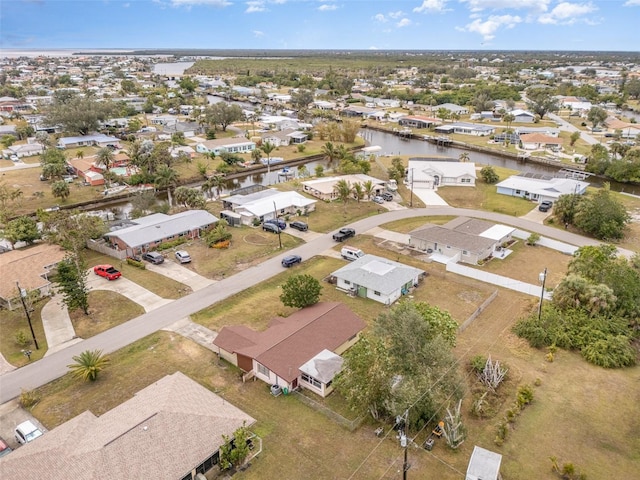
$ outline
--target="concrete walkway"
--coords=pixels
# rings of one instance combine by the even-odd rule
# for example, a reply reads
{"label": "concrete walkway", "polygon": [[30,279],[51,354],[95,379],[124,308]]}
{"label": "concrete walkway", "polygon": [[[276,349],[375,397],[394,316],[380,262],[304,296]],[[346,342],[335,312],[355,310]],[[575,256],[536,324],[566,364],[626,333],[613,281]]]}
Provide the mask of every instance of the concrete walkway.
{"label": "concrete walkway", "polygon": [[213,342],[217,336],[217,332],[211,330],[199,324],[193,322],[188,318],[183,318],[164,328],[165,331],[171,331],[190,339],[202,346],[210,350],[215,351],[214,349]]}
{"label": "concrete walkway", "polygon": [[47,341],[48,349],[44,356],[50,355],[82,340],[77,337],[67,309],[62,300],[62,295],[56,294],[46,303],[41,312],[42,323]]}
{"label": "concrete walkway", "polygon": [[106,290],[113,291],[120,294],[138,304],[144,308],[145,312],[149,312],[174,301],[170,299],[165,299],[129,280],[123,277],[113,281],[110,281],[91,272],[87,279],[87,285],[90,290]]}
{"label": "concrete walkway", "polygon": [[196,291],[215,283],[215,280],[209,279],[187,268],[172,260],[165,260],[165,262],[159,265],[156,265],[148,263],[146,265],[146,269],[177,281],[186,285],[191,288],[192,291]]}

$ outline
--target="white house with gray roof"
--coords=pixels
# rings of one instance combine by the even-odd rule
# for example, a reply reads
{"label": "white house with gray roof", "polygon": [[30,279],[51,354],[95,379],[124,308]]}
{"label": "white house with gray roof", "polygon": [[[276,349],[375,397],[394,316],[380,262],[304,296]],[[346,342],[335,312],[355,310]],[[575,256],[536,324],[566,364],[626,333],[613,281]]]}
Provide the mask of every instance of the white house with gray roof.
{"label": "white house with gray roof", "polygon": [[514,175],[497,184],[497,193],[511,196],[515,196],[538,202],[547,201],[556,202],[561,195],[568,194],[576,194],[583,195],[589,185],[587,182],[566,178],[553,178],[549,179],[525,177],[525,176]]}
{"label": "white house with gray roof", "polygon": [[421,188],[436,189],[442,186],[466,186],[475,187],[476,173],[475,163],[471,162],[445,161],[437,161],[414,159],[410,159],[408,163],[407,176],[407,182],[412,185],[412,188]]}
{"label": "white house with gray roof", "polygon": [[[262,222],[276,217],[289,215],[304,214],[314,211],[317,200],[310,199],[294,191],[281,191],[274,189],[267,189],[245,195],[234,195],[223,199],[223,207],[226,209],[220,213],[223,218],[227,219],[229,212],[234,213],[238,216],[240,224],[247,225],[251,225],[256,221]],[[230,221],[234,225],[238,222]]]}
{"label": "white house with gray roof", "polygon": [[133,220],[131,225],[107,233],[103,236],[115,250],[126,250],[128,255],[137,255],[152,250],[162,243],[183,238],[187,239],[198,238],[218,222],[218,218],[204,210],[190,210],[169,216],[160,212]]}
{"label": "white house with gray roof", "polygon": [[58,140],[57,147],[63,149],[90,146],[95,146],[101,148],[106,147],[109,145],[118,145],[120,140],[118,138],[109,136],[102,134],[91,134],[93,135],[88,135],[69,137],[63,137]]}
{"label": "white house with gray roof", "polygon": [[403,295],[408,294],[420,281],[425,276],[426,272],[422,270],[370,254],[366,254],[358,259],[349,263],[331,274],[336,280],[337,288],[352,295],[371,299],[386,305],[391,305]]}

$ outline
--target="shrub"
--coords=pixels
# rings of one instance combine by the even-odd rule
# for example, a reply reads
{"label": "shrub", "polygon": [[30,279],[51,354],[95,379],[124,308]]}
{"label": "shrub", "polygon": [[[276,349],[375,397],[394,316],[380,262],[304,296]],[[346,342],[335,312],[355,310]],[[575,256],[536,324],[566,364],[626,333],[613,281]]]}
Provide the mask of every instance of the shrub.
{"label": "shrub", "polygon": [[167,242],[162,243],[156,247],[156,251],[161,251],[168,250],[183,244],[187,242],[187,238],[182,238]]}
{"label": "shrub", "polygon": [[516,397],[516,402],[517,406],[521,409],[532,402],[534,396],[533,392],[533,388],[529,385],[523,385],[518,388],[518,391]]}
{"label": "shrub", "polygon": [[540,239],[540,235],[538,233],[534,232],[530,234],[526,241],[526,244],[531,246],[535,246]]}
{"label": "shrub", "polygon": [[226,249],[230,247],[230,240],[225,240],[215,243],[213,246],[213,248],[220,249]]}
{"label": "shrub", "polygon": [[629,341],[628,337],[621,335],[608,335],[604,338],[600,339],[588,344],[581,352],[584,358],[591,363],[606,368],[617,368],[635,365],[636,361],[636,353]]}
{"label": "shrub", "polygon": [[38,403],[40,399],[36,392],[32,390],[26,390],[22,389],[19,398],[19,402],[20,406],[26,409],[30,409]]}
{"label": "shrub", "polygon": [[473,371],[478,374],[482,372],[483,371],[486,364],[486,362],[487,358],[482,355],[477,355],[473,357],[472,357],[470,361],[470,366]]}
{"label": "shrub", "polygon": [[143,270],[146,269],[146,265],[141,261],[135,259],[131,257],[127,257],[126,261],[128,265],[130,265]]}
{"label": "shrub", "polygon": [[23,330],[18,330],[15,334],[15,339],[16,343],[19,347],[24,348],[30,345],[31,341]]}

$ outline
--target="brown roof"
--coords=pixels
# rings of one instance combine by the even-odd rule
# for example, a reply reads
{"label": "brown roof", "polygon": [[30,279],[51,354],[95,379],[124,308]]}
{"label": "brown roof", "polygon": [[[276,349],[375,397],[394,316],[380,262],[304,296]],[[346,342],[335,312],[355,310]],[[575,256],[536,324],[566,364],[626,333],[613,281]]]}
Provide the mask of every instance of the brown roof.
{"label": "brown roof", "polygon": [[20,282],[20,287],[29,291],[47,286],[51,283],[46,277],[50,270],[54,266],[64,258],[65,253],[59,246],[42,243],[31,247],[10,251],[0,255],[0,298],[10,299],[18,296],[16,281]]}
{"label": "brown roof", "polygon": [[332,303],[320,303],[300,310],[286,318],[277,317],[273,320],[268,329],[262,332],[256,332],[244,327],[224,327],[216,338],[213,343],[224,350],[253,358],[289,383],[299,375],[299,367],[325,349],[334,351],[365,328],[366,323],[343,304],[334,302]]}
{"label": "brown roof", "polygon": [[465,217],[457,217],[446,224],[442,227],[460,232],[475,235],[479,235],[492,227],[496,224],[482,220]]}
{"label": "brown roof", "polygon": [[526,134],[520,135],[521,142],[526,143],[534,143],[555,144],[562,144],[563,140],[562,139],[538,133],[532,133],[530,134]]}
{"label": "brown roof", "polygon": [[428,224],[410,232],[410,237],[453,247],[459,249],[466,250],[475,253],[479,253],[495,244],[495,240],[464,232],[433,224]]}
{"label": "brown roof", "polygon": [[184,375],[179,371],[141,390],[131,399],[97,418],[88,410],[8,455],[0,459],[0,470],[3,480],[24,479],[25,473],[41,480],[88,479],[105,480],[131,478],[147,478],[180,479],[214,453],[223,444],[222,435],[231,436],[245,421],[248,426],[256,422],[253,418]]}

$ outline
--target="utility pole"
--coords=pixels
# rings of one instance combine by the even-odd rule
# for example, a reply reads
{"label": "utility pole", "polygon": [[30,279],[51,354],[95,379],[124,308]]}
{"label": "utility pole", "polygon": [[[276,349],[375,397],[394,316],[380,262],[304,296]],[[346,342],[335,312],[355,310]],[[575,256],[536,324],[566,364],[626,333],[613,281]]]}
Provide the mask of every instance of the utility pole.
{"label": "utility pole", "polygon": [[411,176],[411,180],[410,197],[410,207],[413,207],[413,189],[414,185],[413,168],[410,169]]}
{"label": "utility pole", "polygon": [[274,210],[274,214],[276,222],[276,226],[278,230],[279,248],[281,250],[282,250],[281,231],[281,229],[279,225],[278,218],[277,210],[275,201],[273,201]]}
{"label": "utility pole", "polygon": [[408,447],[409,441],[406,433],[408,418],[408,409],[404,412],[403,421],[403,425],[402,429],[400,433],[400,443],[404,450],[403,473],[403,480],[407,480],[407,473],[410,468],[410,464],[408,462]]}
{"label": "utility pole", "polygon": [[544,294],[545,284],[547,276],[547,268],[545,267],[544,271],[539,274],[539,280],[541,283],[541,291],[539,307],[538,314],[538,321],[540,321],[541,317],[543,298]]}
{"label": "utility pole", "polygon": [[16,281],[16,285],[18,289],[19,294],[28,322],[34,343],[36,349],[39,349],[38,343],[35,334],[32,324],[30,316],[26,303],[25,304],[26,291],[20,288],[18,280]]}

